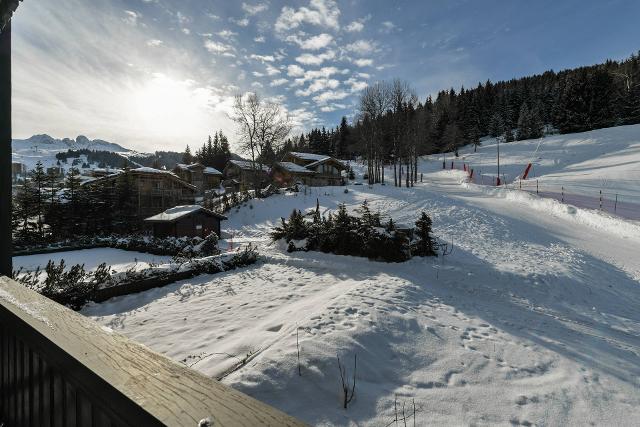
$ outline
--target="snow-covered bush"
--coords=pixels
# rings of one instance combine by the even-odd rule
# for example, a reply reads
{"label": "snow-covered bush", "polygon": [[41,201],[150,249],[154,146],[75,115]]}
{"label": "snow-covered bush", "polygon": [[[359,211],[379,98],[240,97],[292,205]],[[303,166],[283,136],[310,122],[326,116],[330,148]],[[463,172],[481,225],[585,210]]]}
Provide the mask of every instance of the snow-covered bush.
{"label": "snow-covered bush", "polygon": [[392,220],[384,227],[381,222],[380,214],[371,212],[366,201],[357,211],[359,216],[350,215],[344,205],[340,205],[336,214],[325,217],[321,216],[318,208],[311,214],[306,217],[299,211],[294,210],[288,220],[281,218],[281,224],[275,227],[270,235],[274,241],[283,240],[287,243],[288,251],[305,250],[314,250],[342,255],[349,255],[366,257],[375,260],[381,260],[389,262],[401,262],[411,258],[411,250],[409,237],[396,227]]}
{"label": "snow-covered bush", "polygon": [[[91,300],[99,286],[110,281],[112,273],[105,263],[99,265],[95,271],[86,272],[83,264],[72,265],[68,270],[63,259],[57,264],[50,260],[42,272],[38,269],[33,272],[22,274],[20,270],[13,273],[14,279],[28,287],[57,302],[68,306],[75,310],[79,309],[87,302]],[[45,275],[44,280],[40,279],[41,274]]]}
{"label": "snow-covered bush", "polygon": [[[68,269],[63,259],[58,265],[50,260],[43,271],[37,270],[33,272],[24,273],[20,270],[13,272],[13,278],[24,285],[61,304],[66,305],[73,309],[78,310],[86,303],[94,299],[98,291],[103,288],[121,286],[133,288],[137,285],[151,281],[167,284],[200,274],[212,274],[235,269],[255,263],[258,257],[257,249],[250,244],[242,250],[232,254],[221,254],[199,258],[184,259],[178,262],[161,265],[152,265],[148,268],[139,271],[134,268],[121,272],[112,271],[105,263],[99,265],[95,271],[86,272],[83,264],[73,265]],[[208,241],[200,239],[203,243]]]}
{"label": "snow-covered bush", "polygon": [[152,236],[141,234],[135,234],[124,236],[117,235],[99,236],[79,236],[52,244],[46,246],[22,248],[25,252],[42,250],[59,249],[83,249],[99,247],[108,247],[125,250],[149,253],[157,255],[179,255],[191,258],[209,256],[219,253],[217,246],[218,237],[213,233],[204,239],[197,237],[178,237],[156,238]]}

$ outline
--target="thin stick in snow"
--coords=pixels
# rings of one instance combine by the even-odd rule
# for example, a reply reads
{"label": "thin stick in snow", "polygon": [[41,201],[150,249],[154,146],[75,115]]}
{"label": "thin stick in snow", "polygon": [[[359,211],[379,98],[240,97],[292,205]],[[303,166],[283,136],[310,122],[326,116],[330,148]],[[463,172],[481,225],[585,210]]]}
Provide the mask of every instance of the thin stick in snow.
{"label": "thin stick in snow", "polygon": [[353,378],[350,391],[350,386],[349,381],[346,377],[346,367],[342,366],[339,356],[337,356],[338,365],[340,373],[341,379],[341,385],[343,393],[343,408],[347,409],[348,405],[352,400],[355,394],[356,383],[357,361],[357,354],[354,354],[354,365]]}
{"label": "thin stick in snow", "polygon": [[299,376],[302,376],[301,371],[300,356],[299,337],[299,328],[297,324],[296,325],[296,338],[297,352],[298,366],[298,370]]}

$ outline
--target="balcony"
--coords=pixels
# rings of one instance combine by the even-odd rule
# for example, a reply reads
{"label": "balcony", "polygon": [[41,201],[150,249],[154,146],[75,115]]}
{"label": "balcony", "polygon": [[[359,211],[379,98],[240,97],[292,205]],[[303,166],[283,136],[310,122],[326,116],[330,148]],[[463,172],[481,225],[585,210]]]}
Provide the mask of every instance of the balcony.
{"label": "balcony", "polygon": [[210,419],[210,425],[256,425],[295,426],[303,424],[281,412],[179,364],[99,325],[91,320],[44,297],[5,277],[0,278],[0,422],[10,426],[27,425],[47,426],[51,425],[106,426],[110,425],[143,426],[198,426],[202,420]]}

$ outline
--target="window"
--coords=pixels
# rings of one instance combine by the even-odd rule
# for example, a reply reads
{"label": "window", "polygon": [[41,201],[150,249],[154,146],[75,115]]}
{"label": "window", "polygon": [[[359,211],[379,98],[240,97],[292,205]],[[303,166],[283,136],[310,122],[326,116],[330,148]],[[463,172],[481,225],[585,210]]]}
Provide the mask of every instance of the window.
{"label": "window", "polygon": [[197,229],[195,230],[202,230],[203,226],[201,224],[197,224],[195,228]]}

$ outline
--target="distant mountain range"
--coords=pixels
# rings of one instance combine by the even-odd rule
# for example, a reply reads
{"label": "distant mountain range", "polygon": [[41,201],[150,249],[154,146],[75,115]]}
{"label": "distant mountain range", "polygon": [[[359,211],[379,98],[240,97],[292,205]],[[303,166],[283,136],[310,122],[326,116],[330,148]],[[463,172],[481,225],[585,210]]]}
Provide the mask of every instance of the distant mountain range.
{"label": "distant mountain range", "polygon": [[131,152],[132,150],[125,148],[118,144],[99,139],[91,140],[83,135],[78,136],[74,139],[69,138],[57,139],[45,134],[39,134],[26,139],[12,139],[12,148],[13,152],[36,151],[39,149],[50,152],[53,151],[66,151],[70,149],[76,150],[81,149],[116,152]]}
{"label": "distant mountain range", "polygon": [[[27,170],[33,170],[37,162],[41,162],[44,167],[59,166],[66,170],[75,164],[70,161],[60,162],[55,156],[59,153],[65,153],[69,150],[80,150],[85,149],[93,151],[115,153],[115,156],[111,156],[98,154],[86,156],[82,163],[87,163],[86,167],[93,168],[103,163],[109,167],[121,167],[124,159],[128,159],[132,164],[142,166],[157,166],[169,169],[173,168],[175,164],[182,161],[183,154],[178,152],[166,151],[151,153],[141,153],[104,140],[98,139],[91,140],[82,134],[74,139],[69,138],[57,139],[45,134],[39,134],[26,139],[12,139],[12,160],[23,164]],[[232,153],[232,159],[243,160],[242,156]]]}

